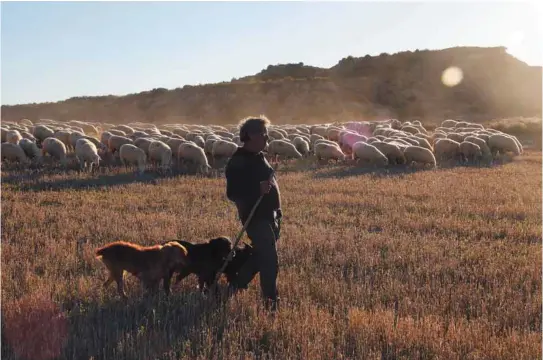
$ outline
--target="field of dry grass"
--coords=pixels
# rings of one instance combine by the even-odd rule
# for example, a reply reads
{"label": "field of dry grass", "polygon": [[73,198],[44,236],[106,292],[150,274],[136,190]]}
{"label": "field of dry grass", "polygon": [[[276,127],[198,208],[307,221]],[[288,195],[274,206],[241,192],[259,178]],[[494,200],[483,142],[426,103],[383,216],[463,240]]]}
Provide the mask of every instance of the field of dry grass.
{"label": "field of dry grass", "polygon": [[[176,177],[135,182],[119,181],[105,188],[107,177],[129,179],[129,174],[113,173],[94,181],[92,175],[73,173],[6,181],[10,173],[2,172],[2,359],[18,359],[17,354],[36,360],[52,358],[71,359],[519,359],[541,359],[541,185],[541,152],[528,151],[510,163],[490,168],[461,167],[401,174],[355,174],[332,166],[312,171],[279,173],[285,219],[278,246],[280,259],[279,288],[283,300],[281,311],[275,318],[264,315],[259,304],[258,275],[248,291],[220,305],[201,299],[192,276],[174,288],[171,298],[143,299],[139,283],[127,274],[128,304],[118,299],[114,286],[103,290],[106,268],[92,256],[97,247],[117,239],[149,244],[176,237],[200,242],[217,235],[234,236],[240,228],[233,205],[226,200],[223,178]],[[78,254],[76,240],[85,237],[90,239]],[[43,190],[46,181],[53,190]]]}

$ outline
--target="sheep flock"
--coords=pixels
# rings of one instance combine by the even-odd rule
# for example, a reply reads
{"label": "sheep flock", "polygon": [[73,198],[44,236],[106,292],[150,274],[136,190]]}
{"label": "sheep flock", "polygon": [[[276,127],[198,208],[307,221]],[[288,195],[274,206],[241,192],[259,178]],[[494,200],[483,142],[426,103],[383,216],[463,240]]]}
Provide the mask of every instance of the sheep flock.
{"label": "sheep flock", "polygon": [[[3,121],[1,125],[1,162],[19,163],[18,166],[38,168],[57,164],[65,168],[71,164],[83,169],[104,166],[127,166],[142,174],[149,167],[163,171],[182,168],[195,173],[208,173],[213,169],[221,168],[241,144],[239,137],[239,125],[155,124],[135,122],[124,125],[73,120],[66,122],[43,119],[33,122],[27,118],[16,122]],[[274,164],[307,159],[318,164],[334,163],[373,168],[385,168],[398,165],[431,168],[453,164],[491,165],[500,156],[510,153],[516,156],[523,154],[523,147],[516,137],[476,123],[447,119],[432,131],[426,130],[420,121],[400,121],[396,119],[374,121],[356,121],[309,125],[271,125],[268,132],[269,141],[265,151],[270,162]]]}

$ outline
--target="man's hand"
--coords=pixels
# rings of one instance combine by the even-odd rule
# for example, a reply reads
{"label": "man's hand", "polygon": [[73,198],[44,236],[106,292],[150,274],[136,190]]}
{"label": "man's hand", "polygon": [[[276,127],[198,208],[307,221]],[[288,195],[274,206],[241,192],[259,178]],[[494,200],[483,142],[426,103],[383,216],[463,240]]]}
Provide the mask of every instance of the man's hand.
{"label": "man's hand", "polygon": [[261,181],[260,184],[260,195],[263,195],[268,194],[271,189],[271,185],[270,181]]}

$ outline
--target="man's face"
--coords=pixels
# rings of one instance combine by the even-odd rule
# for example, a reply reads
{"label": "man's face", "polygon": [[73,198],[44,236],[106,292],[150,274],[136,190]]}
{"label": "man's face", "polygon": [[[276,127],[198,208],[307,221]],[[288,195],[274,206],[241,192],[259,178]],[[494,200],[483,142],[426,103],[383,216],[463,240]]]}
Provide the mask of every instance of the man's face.
{"label": "man's face", "polygon": [[268,131],[266,127],[264,127],[258,131],[250,134],[249,136],[253,145],[255,150],[260,151],[264,150],[268,140]]}

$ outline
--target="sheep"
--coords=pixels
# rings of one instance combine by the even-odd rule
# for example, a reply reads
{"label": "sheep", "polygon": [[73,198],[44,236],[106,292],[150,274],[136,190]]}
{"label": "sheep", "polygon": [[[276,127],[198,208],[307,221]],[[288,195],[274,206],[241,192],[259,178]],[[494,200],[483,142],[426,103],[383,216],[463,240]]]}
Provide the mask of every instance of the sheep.
{"label": "sheep", "polygon": [[116,135],[113,135],[109,137],[108,142],[108,147],[109,151],[113,154],[121,148],[119,147],[125,144],[133,144],[133,143],[132,139],[128,138],[128,137]]}
{"label": "sheep", "polygon": [[187,142],[180,145],[177,151],[179,159],[185,163],[196,166],[200,171],[207,171],[211,169],[206,156],[203,149],[198,146],[192,142]]}
{"label": "sheep", "polygon": [[44,139],[42,145],[42,155],[50,154],[53,157],[60,161],[63,166],[66,166],[68,161],[67,156],[67,150],[65,144],[60,140],[53,137],[49,137]]}
{"label": "sheep", "polygon": [[277,160],[278,155],[279,156],[287,158],[293,158],[298,159],[302,158],[302,155],[296,148],[293,144],[286,140],[272,140],[268,145],[268,154],[273,157]]}
{"label": "sheep", "polygon": [[341,148],[344,152],[351,153],[352,151],[352,146],[357,142],[362,141],[367,142],[368,138],[366,136],[351,132],[343,132],[345,133],[341,134],[339,144]]}
{"label": "sheep", "polygon": [[82,132],[78,131],[71,131],[69,135],[69,147],[68,144],[64,144],[69,148],[70,147],[75,150],[76,144],[78,139],[82,138],[86,135]]}
{"label": "sheep", "polygon": [[22,136],[18,130],[8,130],[6,134],[6,138],[7,142],[15,144],[18,144],[19,142],[22,138]]}
{"label": "sheep", "polygon": [[352,156],[355,160],[359,159],[364,162],[368,162],[372,165],[377,166],[384,166],[388,165],[388,158],[380,151],[374,146],[363,141],[359,141],[352,145],[353,152]]}
{"label": "sheep", "polygon": [[140,174],[142,174],[145,170],[147,158],[146,152],[142,149],[132,144],[122,144],[119,150],[119,156],[122,163],[126,166],[135,164],[137,167]]}
{"label": "sheep", "polygon": [[2,142],[0,151],[2,160],[6,159],[9,161],[16,161],[25,165],[30,165],[30,160],[25,153],[22,147],[16,144],[9,142]]}
{"label": "sheep", "polygon": [[448,128],[454,128],[455,126],[458,122],[454,120],[450,119],[446,119],[448,120],[444,120],[441,124],[441,127]]}
{"label": "sheep", "polygon": [[331,159],[338,160],[345,160],[345,155],[337,145],[333,145],[327,142],[321,142],[315,144],[314,148],[314,152],[318,160],[325,160],[327,161]]}
{"label": "sheep", "polygon": [[377,142],[372,145],[378,150],[386,156],[389,164],[405,164],[405,157],[401,148],[397,145],[393,143],[381,142]]}
{"label": "sheep", "polygon": [[310,149],[309,142],[304,139],[304,137],[300,136],[296,136],[292,141],[294,145],[298,151],[302,156],[306,156],[310,154]]}
{"label": "sheep", "polygon": [[467,141],[464,140],[460,145],[460,152],[462,156],[464,162],[469,162],[470,160],[474,162],[479,161],[482,157],[482,152],[480,148],[477,144]]}
{"label": "sheep", "polygon": [[478,145],[481,151],[483,158],[487,159],[491,159],[492,155],[490,149],[487,144],[485,140],[477,136],[469,136],[464,139],[464,141],[468,141]]}
{"label": "sheep", "polygon": [[163,169],[171,166],[172,158],[172,149],[165,143],[159,140],[155,140],[149,145],[148,152],[148,157],[151,162],[160,162],[160,165]]}
{"label": "sheep", "polygon": [[434,145],[435,156],[438,160],[443,161],[441,160],[455,159],[460,156],[460,143],[451,139],[445,138],[443,139],[438,139]]}
{"label": "sheep", "polygon": [[504,153],[508,151],[513,152],[517,156],[521,154],[519,147],[517,143],[514,138],[505,134],[502,133],[498,134],[494,134],[490,136],[488,140],[488,144],[492,154],[495,156],[498,152],[500,153]]}
{"label": "sheep", "polygon": [[32,135],[37,139],[39,143],[43,142],[46,138],[51,137],[54,135],[54,131],[52,129],[45,125],[36,125],[33,130]]}
{"label": "sheep", "polygon": [[418,163],[428,164],[435,168],[436,164],[436,160],[431,150],[418,146],[409,146],[404,149],[404,155],[406,159],[406,163],[410,166],[413,162]]}
{"label": "sheep", "polygon": [[402,131],[407,132],[413,134],[421,133],[420,132],[418,128],[413,126],[407,125],[408,126],[403,126],[401,129]]}
{"label": "sheep", "polygon": [[212,146],[211,154],[213,159],[224,158],[230,158],[238,149],[238,145],[230,141],[224,140],[215,140]]}
{"label": "sheep", "polygon": [[23,150],[28,157],[32,159],[36,159],[39,163],[40,162],[42,158],[42,154],[40,149],[38,148],[37,144],[29,139],[23,138],[18,144]]}
{"label": "sheep", "polygon": [[82,168],[86,168],[88,162],[89,166],[89,171],[92,171],[93,165],[99,166],[99,162],[102,160],[98,153],[97,147],[94,143],[89,140],[84,138],[81,138],[76,141],[75,150],[75,154],[77,159],[79,163]]}
{"label": "sheep", "polygon": [[[133,145],[141,149],[145,152],[145,153],[147,157],[149,153],[149,147],[152,142],[155,141],[154,139],[150,138],[138,138],[133,141]],[[169,145],[172,149],[173,152],[173,148],[167,143],[165,144]]]}

